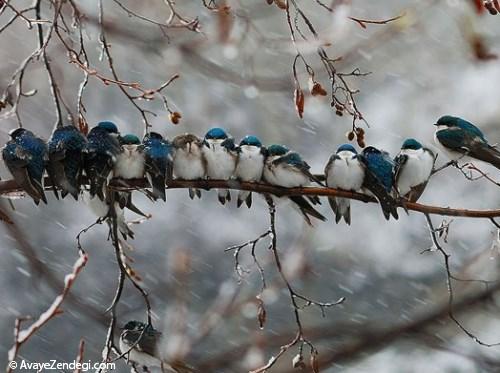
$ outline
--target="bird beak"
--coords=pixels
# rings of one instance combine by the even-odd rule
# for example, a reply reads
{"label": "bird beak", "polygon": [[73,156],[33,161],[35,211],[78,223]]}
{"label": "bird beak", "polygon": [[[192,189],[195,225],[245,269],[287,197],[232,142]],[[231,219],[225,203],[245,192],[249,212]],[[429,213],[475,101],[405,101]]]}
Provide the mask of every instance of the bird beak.
{"label": "bird beak", "polygon": [[435,126],[439,126],[439,124],[437,123],[432,124]]}

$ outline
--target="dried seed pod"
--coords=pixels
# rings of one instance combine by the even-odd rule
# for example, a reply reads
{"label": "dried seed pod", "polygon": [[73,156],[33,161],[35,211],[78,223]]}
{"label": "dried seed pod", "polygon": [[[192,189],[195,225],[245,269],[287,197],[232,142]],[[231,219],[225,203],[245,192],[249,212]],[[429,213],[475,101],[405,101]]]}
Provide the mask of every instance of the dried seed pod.
{"label": "dried seed pod", "polygon": [[296,110],[300,118],[303,118],[303,115],[305,100],[304,94],[301,88],[297,86],[294,92],[294,98]]}
{"label": "dried seed pod", "polygon": [[178,112],[174,112],[170,113],[170,121],[175,125],[179,123],[180,119],[183,116]]}
{"label": "dried seed pod", "polygon": [[357,136],[364,136],[365,132],[363,128],[357,127],[356,127],[355,131]]}
{"label": "dried seed pod", "polygon": [[352,131],[350,131],[346,133],[346,137],[347,137],[349,141],[353,141],[355,137],[355,133]]}
{"label": "dried seed pod", "polygon": [[259,299],[258,313],[257,313],[259,325],[260,329],[263,329],[266,321],[266,311],[263,304],[262,300]]}
{"label": "dried seed pod", "polygon": [[314,82],[311,89],[310,90],[312,96],[326,96],[327,94],[326,90],[325,90],[319,82]]}

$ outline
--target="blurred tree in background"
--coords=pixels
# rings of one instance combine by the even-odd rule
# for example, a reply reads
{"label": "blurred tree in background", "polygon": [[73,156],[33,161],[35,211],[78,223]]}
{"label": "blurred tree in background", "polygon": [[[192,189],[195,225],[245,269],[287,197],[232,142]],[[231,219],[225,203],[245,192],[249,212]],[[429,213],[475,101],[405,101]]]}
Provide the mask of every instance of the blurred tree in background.
{"label": "blurred tree in background", "polygon": [[[84,361],[101,361],[105,352],[111,360],[117,356],[105,348],[128,320],[149,318],[163,334],[160,350],[166,361],[183,360],[203,372],[239,372],[269,368],[273,372],[295,371],[303,365],[307,371],[382,372],[499,371],[499,346],[486,346],[500,342],[499,295],[500,230],[495,219],[400,213],[400,220],[385,222],[376,204],[352,202],[353,225],[336,225],[326,203],[319,209],[330,221],[309,227],[288,203],[278,202],[275,216],[264,198],[256,198],[251,210],[219,206],[214,192],[204,192],[202,200],[189,201],[185,190],[171,189],[166,203],[152,203],[139,192],[133,193],[138,207],[152,215],[148,220],[129,215],[136,239],[121,243],[117,253],[104,224],[81,232],[96,220],[82,201],[49,199],[48,205],[37,207],[28,198],[1,199],[1,209],[9,218],[1,227],[0,304],[0,362],[7,364],[17,320],[28,315],[36,319],[59,299],[64,314],[53,313],[14,354],[28,361],[72,361],[80,354]],[[76,125],[83,133],[103,119],[117,123],[122,133],[142,134],[151,129],[170,138],[188,131],[202,136],[210,126],[222,126],[237,138],[256,133],[266,144],[282,143],[301,153],[316,173],[321,173],[332,152],[348,138],[361,147],[372,144],[395,155],[405,137],[413,137],[432,148],[433,124],[443,114],[457,115],[476,123],[494,143],[498,138],[500,65],[497,59],[500,30],[498,1],[452,0],[444,1],[254,0],[145,1],[119,0],[0,0],[0,142],[7,142],[9,130],[20,125],[47,139],[57,123]],[[498,171],[480,163],[487,176],[470,169],[445,168],[433,177],[420,201],[425,205],[490,211],[499,207]],[[115,298],[118,275],[129,277],[119,298]],[[126,359],[117,360],[117,371],[127,371]],[[11,178],[2,163],[0,173],[3,180]],[[20,329],[29,328],[33,320],[23,320]],[[444,155],[438,155],[438,166],[448,161]],[[85,248],[86,255],[77,256],[77,248]],[[144,300],[151,302],[150,313],[145,309]],[[111,312],[117,325],[110,329]],[[117,258],[125,264],[120,273]]]}

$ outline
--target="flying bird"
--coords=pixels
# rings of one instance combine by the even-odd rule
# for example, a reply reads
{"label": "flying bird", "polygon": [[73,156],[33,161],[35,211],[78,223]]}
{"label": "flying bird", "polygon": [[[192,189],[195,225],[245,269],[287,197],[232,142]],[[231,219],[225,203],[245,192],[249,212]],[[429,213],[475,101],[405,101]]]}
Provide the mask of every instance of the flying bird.
{"label": "flying bird", "polygon": [[[365,177],[365,167],[361,160],[355,148],[349,144],[344,144],[339,146],[335,154],[331,156],[325,168],[325,174],[326,184],[328,187],[350,191],[360,191]],[[335,214],[335,219],[337,224],[343,218],[348,225],[351,223],[350,200],[346,198],[336,197],[330,197],[329,200],[330,205]]]}
{"label": "flying bird", "polygon": [[403,197],[412,202],[416,202],[422,194],[432,173],[436,157],[433,152],[414,139],[410,138],[405,140],[402,145],[400,152],[394,159],[395,166],[394,170],[395,184],[396,190],[398,195]]}
{"label": "flying bird", "polygon": [[47,146],[45,142],[30,131],[23,128],[17,128],[9,132],[11,138],[4,147],[2,153],[3,159],[8,169],[19,186],[32,198],[37,206],[41,201],[47,203],[46,197],[44,191],[43,178],[46,162],[48,158]]}

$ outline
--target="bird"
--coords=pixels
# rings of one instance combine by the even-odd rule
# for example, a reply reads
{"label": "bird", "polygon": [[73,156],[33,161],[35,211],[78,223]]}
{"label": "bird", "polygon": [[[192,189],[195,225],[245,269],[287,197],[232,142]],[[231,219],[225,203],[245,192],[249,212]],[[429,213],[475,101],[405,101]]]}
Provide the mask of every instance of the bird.
{"label": "bird", "polygon": [[126,355],[128,361],[141,367],[161,367],[162,363],[158,356],[158,344],[161,334],[151,326],[139,321],[132,320],[126,323],[122,329],[119,340],[119,346],[121,353]]}
{"label": "bird", "polygon": [[48,142],[48,161],[46,166],[49,177],[53,183],[55,195],[58,199],[58,195],[56,187],[60,189],[63,199],[67,194],[71,194],[77,201],[79,196],[82,180],[84,153],[87,143],[87,139],[77,128],[72,125],[68,125],[55,128]]}
{"label": "bird", "polygon": [[[259,182],[262,178],[266,153],[266,149],[262,145],[261,141],[255,136],[251,135],[246,135],[240,142],[236,149],[237,155],[237,161],[234,175],[238,180],[246,182]],[[244,201],[249,209],[252,204],[252,192],[242,190],[238,192],[237,207],[240,207]]]}
{"label": "bird", "polygon": [[168,140],[164,138],[161,134],[154,132],[149,132],[144,136],[143,141],[145,160],[145,169],[148,180],[153,190],[152,194],[155,199],[159,198],[166,202],[165,184],[167,180],[172,180],[173,176],[173,147]]}
{"label": "bird", "polygon": [[[327,186],[333,188],[341,189],[349,191],[360,191],[362,186],[365,175],[365,167],[361,161],[358,153],[352,144],[342,144],[337,148],[336,153],[330,157],[324,171]],[[350,225],[351,221],[350,204],[350,200],[346,198],[332,197],[328,199],[331,207],[335,214],[335,219],[338,224],[342,217],[346,224]]]}
{"label": "bird", "polygon": [[[309,172],[310,166],[304,161],[298,153],[290,151],[287,147],[283,145],[274,144],[267,147],[267,153],[263,173],[263,178],[268,184],[289,188],[309,185],[312,180],[322,185],[320,181]],[[298,207],[307,223],[312,226],[310,216],[326,222],[326,218],[312,207],[310,203],[302,196],[287,196]],[[313,204],[320,204],[318,196],[308,196]]]}
{"label": "bird", "polygon": [[[202,152],[203,142],[200,138],[193,134],[187,133],[173,137],[172,144],[174,148],[173,161],[173,172],[176,178],[183,180],[201,180],[205,178],[206,174],[206,161]],[[189,188],[189,195],[192,200],[195,196],[201,199],[201,190],[194,188]]]}
{"label": "bird", "polygon": [[395,186],[398,195],[403,197],[411,202],[415,202],[419,199],[423,192],[432,173],[436,157],[430,149],[423,147],[421,143],[412,138],[404,140],[399,154],[394,159],[395,166],[394,170]]}
{"label": "bird", "polygon": [[[217,127],[213,127],[206,134],[203,141],[203,153],[206,160],[206,175],[208,179],[225,180],[230,180],[234,173],[236,166],[237,152],[236,154],[234,139],[228,135],[224,129]],[[230,190],[226,189],[218,189],[218,200],[223,205],[231,200]]]}
{"label": "bird", "polygon": [[48,152],[46,143],[32,132],[22,127],[9,131],[10,139],[2,150],[2,157],[9,171],[17,183],[33,200],[37,206],[42,200],[46,205],[47,201],[44,191],[43,177],[46,163],[48,159]]}
{"label": "bird", "polygon": [[363,182],[363,188],[371,192],[376,197],[380,204],[385,218],[389,220],[391,215],[396,219],[398,219],[397,208],[397,203],[391,195],[394,187],[394,177],[393,170],[394,164],[388,153],[380,150],[372,146],[365,147],[361,154],[361,160],[365,167],[365,176]]}
{"label": "bird", "polygon": [[151,367],[158,367],[165,371],[179,373],[188,373],[195,372],[195,369],[180,361],[176,361],[172,363],[166,363],[161,360],[158,349],[162,334],[154,328],[151,324],[147,324],[136,320],[133,320],[126,323],[122,329],[119,340],[119,347],[122,354],[127,357],[127,361],[137,368],[140,367],[146,372]]}
{"label": "bird", "polygon": [[[118,137],[120,145],[120,151],[116,156],[113,168],[113,177],[125,180],[130,179],[141,179],[144,177],[145,169],[145,162],[144,147],[138,137],[133,134],[128,134]],[[127,207],[135,212],[135,206],[132,202],[132,192],[125,191],[127,192],[113,192],[111,194],[118,202],[121,209]],[[141,215],[145,216],[146,215],[141,212]]]}
{"label": "bird", "polygon": [[103,121],[89,131],[87,138],[89,140],[85,149],[84,164],[85,172],[89,180],[91,198],[97,195],[100,200],[105,200],[104,189],[112,170],[117,157],[121,150],[119,139],[119,134],[117,126],[113,122],[107,121]]}
{"label": "bird", "polygon": [[490,145],[481,130],[469,122],[461,118],[449,115],[445,115],[438,119],[438,121],[434,124],[437,128],[434,137],[436,143],[447,155],[451,160],[456,161],[462,158],[467,157],[473,158],[490,164],[500,170],[500,151],[494,146]]}

